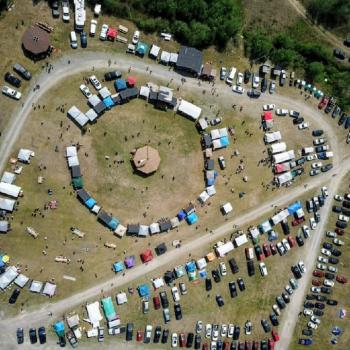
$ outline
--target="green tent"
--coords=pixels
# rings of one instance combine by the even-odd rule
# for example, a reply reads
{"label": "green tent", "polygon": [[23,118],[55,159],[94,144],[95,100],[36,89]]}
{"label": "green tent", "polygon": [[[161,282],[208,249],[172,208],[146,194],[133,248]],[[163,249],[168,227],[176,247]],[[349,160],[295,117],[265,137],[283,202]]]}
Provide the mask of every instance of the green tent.
{"label": "green tent", "polygon": [[107,297],[107,298],[102,299],[101,304],[102,302],[102,307],[106,318],[108,321],[112,321],[112,320],[116,319],[117,315],[111,297]]}
{"label": "green tent", "polygon": [[79,189],[83,188],[83,181],[82,177],[76,177],[78,178],[73,178],[72,183],[74,189],[77,190],[75,189]]}

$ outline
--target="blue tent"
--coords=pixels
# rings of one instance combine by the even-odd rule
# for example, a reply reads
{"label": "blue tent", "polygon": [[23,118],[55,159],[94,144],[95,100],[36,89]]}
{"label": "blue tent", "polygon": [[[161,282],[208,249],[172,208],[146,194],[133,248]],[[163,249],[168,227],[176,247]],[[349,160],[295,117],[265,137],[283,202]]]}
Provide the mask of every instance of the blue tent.
{"label": "blue tent", "polygon": [[223,147],[226,147],[230,144],[229,139],[227,136],[224,136],[220,138],[220,142]]}
{"label": "blue tent", "polygon": [[112,219],[107,225],[110,229],[115,230],[118,226],[120,222],[119,221],[119,220],[113,217]]}
{"label": "blue tent", "polygon": [[143,56],[147,53],[149,48],[147,44],[144,43],[139,41],[136,48],[136,53],[141,56]]}
{"label": "blue tent", "polygon": [[302,206],[302,205],[300,201],[296,201],[296,202],[289,206],[288,207],[288,211],[290,215],[292,215],[298,210],[303,207]]}
{"label": "blue tent", "polygon": [[103,101],[106,107],[110,109],[110,108],[114,106],[115,104],[113,100],[109,95],[108,97],[106,97]]}
{"label": "blue tent", "polygon": [[270,241],[277,240],[278,238],[278,233],[276,231],[272,230],[268,232],[268,240]]}
{"label": "blue tent", "polygon": [[200,270],[199,272],[199,276],[202,280],[203,279],[207,278],[208,275],[206,270],[204,269],[202,270]]}
{"label": "blue tent", "polygon": [[126,89],[127,87],[126,81],[123,79],[117,79],[114,84],[117,91],[121,91]]}
{"label": "blue tent", "polygon": [[97,203],[96,200],[95,201],[92,197],[88,199],[85,203],[85,204],[89,209],[93,208],[93,206]]}
{"label": "blue tent", "polygon": [[338,326],[334,326],[332,329],[331,333],[335,335],[335,336],[339,336],[342,332],[342,331]]}
{"label": "blue tent", "polygon": [[186,220],[189,225],[191,225],[197,223],[198,219],[198,217],[196,213],[195,212],[191,213],[191,214],[187,216]]}
{"label": "blue tent", "polygon": [[58,337],[63,336],[64,338],[65,332],[65,328],[64,323],[63,321],[60,321],[56,322],[53,326],[53,327]]}
{"label": "blue tent", "polygon": [[120,262],[117,262],[113,264],[113,268],[115,272],[120,272],[124,270],[124,266],[123,262],[119,261]]}
{"label": "blue tent", "polygon": [[184,210],[181,210],[177,215],[177,216],[179,220],[180,221],[181,221],[186,218],[186,214]]}
{"label": "blue tent", "polygon": [[150,296],[150,292],[149,287],[147,284],[142,284],[137,287],[139,294],[140,297],[145,297],[145,296],[149,297]]}
{"label": "blue tent", "polygon": [[187,271],[188,272],[192,272],[196,271],[196,265],[194,261],[189,261],[191,262],[187,262],[185,266]]}

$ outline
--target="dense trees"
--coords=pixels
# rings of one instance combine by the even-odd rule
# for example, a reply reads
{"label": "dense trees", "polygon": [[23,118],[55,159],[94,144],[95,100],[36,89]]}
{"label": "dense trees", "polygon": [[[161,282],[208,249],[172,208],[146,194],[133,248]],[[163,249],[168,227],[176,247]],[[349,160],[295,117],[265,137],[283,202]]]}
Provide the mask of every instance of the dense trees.
{"label": "dense trees", "polygon": [[[240,29],[242,24],[241,20],[242,16],[239,0],[150,0],[146,1],[140,0],[100,0],[106,12],[114,15],[128,18],[136,22],[139,27],[146,32],[165,31],[169,31],[174,34],[179,41],[185,44],[198,47],[205,47],[215,43],[219,48],[224,48],[229,39],[235,36]],[[93,5],[97,0],[90,0]]]}
{"label": "dense trees", "polygon": [[327,27],[332,28],[346,26],[349,28],[350,8],[350,0],[310,0],[307,4],[306,8],[309,15],[318,23],[322,24]]}
{"label": "dense trees", "polygon": [[268,33],[261,29],[252,29],[244,32],[246,54],[252,62],[258,63],[263,62],[268,59],[284,68],[301,69],[305,71],[305,77],[309,82],[316,83],[325,83],[325,78],[327,78],[328,84],[327,86],[331,93],[338,98],[338,101],[343,108],[350,109],[350,69],[346,66],[338,63],[333,59],[331,50],[317,42],[302,41],[295,39],[292,35],[287,32],[282,32],[274,34]]}

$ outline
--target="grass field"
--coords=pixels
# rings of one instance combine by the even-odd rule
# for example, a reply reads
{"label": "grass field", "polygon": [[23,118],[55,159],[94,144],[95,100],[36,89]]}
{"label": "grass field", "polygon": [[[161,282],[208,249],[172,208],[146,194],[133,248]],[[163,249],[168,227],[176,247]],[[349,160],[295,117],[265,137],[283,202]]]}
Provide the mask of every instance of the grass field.
{"label": "grass field", "polygon": [[[339,301],[337,306],[326,306],[323,317],[320,317],[321,323],[317,330],[314,331],[313,340],[313,345],[308,348],[312,349],[320,349],[322,345],[330,348],[342,350],[347,348],[350,338],[349,331],[350,323],[348,313],[344,319],[339,319],[339,310],[344,309],[348,312],[350,307],[349,292],[349,284],[345,285],[335,282],[335,285],[332,289],[333,291],[331,295],[326,297]],[[333,246],[341,250],[342,254],[339,258],[340,261],[338,265],[334,265],[338,268],[337,274],[345,276],[349,279],[350,253],[350,240],[348,234],[348,229],[343,236],[339,236],[340,239],[345,242],[345,246],[340,247]],[[306,325],[310,318],[308,317],[301,316],[297,324],[294,335],[294,341],[291,346],[291,350],[297,350],[302,349],[305,347],[297,344],[298,338],[308,338],[302,334],[302,330],[306,328]],[[339,344],[333,345],[330,344],[330,340],[333,338],[331,332],[332,326],[338,326],[343,330],[343,334],[337,338]],[[350,173],[344,179],[343,184],[338,192],[341,196],[349,192]],[[333,213],[330,213],[329,222],[327,226],[327,230],[334,230],[337,219],[337,214]],[[332,243],[332,239],[325,237],[322,243],[327,242]],[[339,202],[334,201],[334,205],[339,205]]]}
{"label": "grass field", "polygon": [[[162,309],[154,310],[151,299],[150,303],[150,311],[147,315],[142,313],[142,300],[137,294],[136,287],[143,283],[150,284],[151,279],[162,275],[170,267],[166,266],[147,275],[131,284],[117,289],[114,293],[108,294],[101,293],[101,297],[111,295],[114,301],[116,294],[122,291],[126,292],[128,297],[128,304],[116,307],[121,319],[122,323],[133,322],[136,329],[144,330],[145,324],[159,325],[168,329],[172,332],[193,332],[196,320],[202,320],[204,324],[209,323],[227,324],[232,323],[241,327],[241,335],[240,340],[259,340],[268,338],[269,334],[265,334],[260,324],[261,319],[267,318],[272,311],[271,307],[275,302],[275,297],[281,293],[284,287],[292,276],[290,269],[291,265],[297,262],[302,251],[308,248],[307,240],[305,246],[300,248],[294,248],[286,255],[282,257],[278,255],[264,259],[269,273],[267,277],[262,278],[258,269],[257,261],[255,260],[256,275],[252,277],[248,277],[246,269],[246,261],[244,251],[244,246],[237,249],[226,257],[208,264],[206,269],[209,275],[214,268],[218,268],[220,262],[225,262],[228,269],[228,274],[222,278],[221,283],[215,283],[212,279],[213,289],[206,293],[203,281],[189,282],[186,276],[174,282],[178,286],[179,282],[185,282],[189,293],[181,297],[180,301],[183,317],[181,321],[175,321],[171,292],[169,287],[164,287],[156,291],[151,291],[151,298],[164,289],[167,293],[170,304],[171,322],[165,326],[163,320]],[[246,287],[244,292],[238,291],[237,298],[231,299],[228,288],[228,282],[235,281],[240,277],[244,279]],[[186,260],[178,261],[178,265],[190,260],[200,258],[213,248],[209,245],[193,251]],[[230,257],[234,257],[238,264],[240,271],[233,276],[227,262]],[[246,320],[251,320],[254,328],[251,336],[244,335],[243,327]],[[225,305],[219,309],[215,300],[217,293],[223,297]],[[81,317],[86,317],[84,305],[71,311],[79,313]],[[308,190],[300,200],[304,201],[316,193]],[[300,227],[291,228],[291,234],[295,235],[299,232]],[[258,218],[252,225],[256,225],[268,217],[267,215],[262,218]],[[284,237],[279,226],[275,228],[279,234],[279,240]],[[107,341],[113,343],[120,337],[113,338],[109,337]],[[134,294],[127,293],[130,287],[136,290]],[[89,325],[82,321],[82,326],[89,330]],[[260,245],[265,241],[267,237],[261,236]],[[83,342],[91,343],[91,340],[83,339]],[[243,230],[248,229],[244,226]]]}

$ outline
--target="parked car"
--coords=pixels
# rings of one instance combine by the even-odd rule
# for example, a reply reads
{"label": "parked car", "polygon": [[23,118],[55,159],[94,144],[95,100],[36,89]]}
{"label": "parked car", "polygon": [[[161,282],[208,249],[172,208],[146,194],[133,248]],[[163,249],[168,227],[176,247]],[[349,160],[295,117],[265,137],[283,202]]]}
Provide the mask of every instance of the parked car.
{"label": "parked car", "polygon": [[233,282],[229,282],[229,289],[231,297],[232,298],[237,297],[237,290],[235,282],[231,281]]}
{"label": "parked car", "polygon": [[225,306],[224,305],[224,301],[221,295],[216,295],[216,301],[219,307]]}
{"label": "parked car", "polygon": [[136,30],[133,35],[132,40],[132,44],[136,45],[139,41],[140,39],[140,32],[137,30]]}
{"label": "parked car", "polygon": [[176,320],[181,320],[182,318],[182,314],[181,305],[179,303],[175,303],[174,305],[174,309],[175,315]]}
{"label": "parked car", "polygon": [[220,80],[225,80],[227,73],[227,68],[225,67],[221,67],[220,72]]}
{"label": "parked car", "polygon": [[269,87],[269,93],[272,94],[273,94],[274,90],[275,92],[276,87],[276,83],[272,81],[271,80]]}
{"label": "parked car", "polygon": [[32,76],[30,72],[24,67],[21,65],[17,63],[13,66],[14,71],[18,73],[20,76],[26,80],[30,80]]}
{"label": "parked car", "polygon": [[18,88],[21,86],[21,80],[18,78],[13,74],[9,72],[7,72],[4,77],[5,81]]}
{"label": "parked car", "polygon": [[33,344],[37,343],[37,335],[36,328],[31,328],[30,327],[29,332],[30,343]]}
{"label": "parked car", "polygon": [[188,293],[186,285],[184,282],[180,282],[179,284],[179,288],[182,295],[186,295]]}
{"label": "parked car", "polygon": [[97,90],[101,90],[102,88],[102,86],[98,79],[97,79],[95,75],[93,75],[89,77],[89,79],[91,83],[94,87]]}
{"label": "parked car", "polygon": [[267,320],[266,319],[262,319],[264,320],[261,320],[261,324],[266,334],[267,333],[271,331],[271,328]]}
{"label": "parked car", "polygon": [[205,283],[205,287],[206,291],[210,291],[212,288],[212,283],[210,278],[206,278]]}
{"label": "parked car", "polygon": [[248,97],[253,98],[259,98],[261,94],[258,90],[252,89],[248,90],[247,93]]}
{"label": "parked car", "polygon": [[249,70],[245,70],[244,75],[244,83],[247,84],[250,80],[251,76],[251,72]]}
{"label": "parked car", "polygon": [[52,14],[53,18],[59,18],[60,14],[59,9],[59,5],[58,1],[52,1],[51,4]]}
{"label": "parked car", "polygon": [[232,272],[234,274],[239,272],[239,268],[234,258],[232,258],[228,261]]}
{"label": "parked car", "polygon": [[24,340],[24,332],[23,328],[17,328],[16,335],[17,340],[17,344],[23,344]]}
{"label": "parked car", "polygon": [[280,116],[284,116],[288,115],[289,112],[288,109],[276,109],[276,115]]}
{"label": "parked car", "polygon": [[133,334],[134,324],[132,323],[127,323],[126,332],[126,341],[131,341],[133,338]]}
{"label": "parked car", "polygon": [[96,33],[97,24],[97,20],[93,19],[92,19],[90,23],[90,28],[89,35],[92,37],[94,37]]}
{"label": "parked car", "polygon": [[92,95],[92,93],[91,93],[89,88],[84,84],[81,84],[80,87],[81,92],[83,93],[86,98],[90,98]]}
{"label": "parked car", "polygon": [[22,94],[16,90],[11,88],[7,86],[3,86],[2,91],[3,94],[7,96],[16,100],[18,100],[20,99]]}
{"label": "parked car", "polygon": [[294,118],[298,118],[300,115],[300,113],[296,111],[292,110],[290,110],[289,113],[290,117]]}
{"label": "parked car", "polygon": [[244,92],[244,88],[242,86],[238,85],[233,85],[232,88],[233,92],[235,92],[239,94],[243,94]]}
{"label": "parked car", "polygon": [[67,338],[69,343],[72,347],[72,348],[76,348],[78,345],[78,341],[74,333],[71,330],[67,332],[66,335]]}
{"label": "parked car", "polygon": [[300,130],[307,129],[309,126],[309,124],[305,122],[300,124],[299,123],[298,128]]}
{"label": "parked car", "polygon": [[259,267],[261,274],[263,277],[268,275],[268,273],[266,265],[264,262],[260,262],[259,265]]}
{"label": "parked car", "polygon": [[11,295],[9,299],[9,304],[15,304],[21,291],[19,288],[15,288]]}
{"label": "parked car", "polygon": [[267,90],[268,84],[268,80],[265,78],[264,77],[261,81],[261,92],[263,93]]}
{"label": "parked car", "polygon": [[222,280],[221,279],[220,274],[218,269],[214,269],[213,271],[212,269],[212,276],[215,282],[218,283]]}
{"label": "parked car", "polygon": [[170,313],[168,307],[164,308],[163,309],[163,315],[164,321],[166,324],[170,322],[171,318],[170,320]]}
{"label": "parked car", "polygon": [[265,104],[267,105],[263,105],[263,110],[266,111],[270,111],[274,109],[275,109],[275,104]]}
{"label": "parked car", "polygon": [[82,48],[86,48],[87,46],[87,33],[85,32],[81,32],[80,37],[81,46]]}
{"label": "parked car", "polygon": [[172,333],[171,340],[171,347],[173,348],[178,347],[178,337],[177,333]]}
{"label": "parked car", "polygon": [[108,28],[109,28],[107,24],[103,24],[101,28],[101,30],[99,38],[100,40],[105,41],[107,38],[107,34]]}
{"label": "parked car", "polygon": [[177,287],[175,286],[173,287],[172,287],[171,291],[173,298],[174,302],[176,302],[180,301],[180,295]]}

